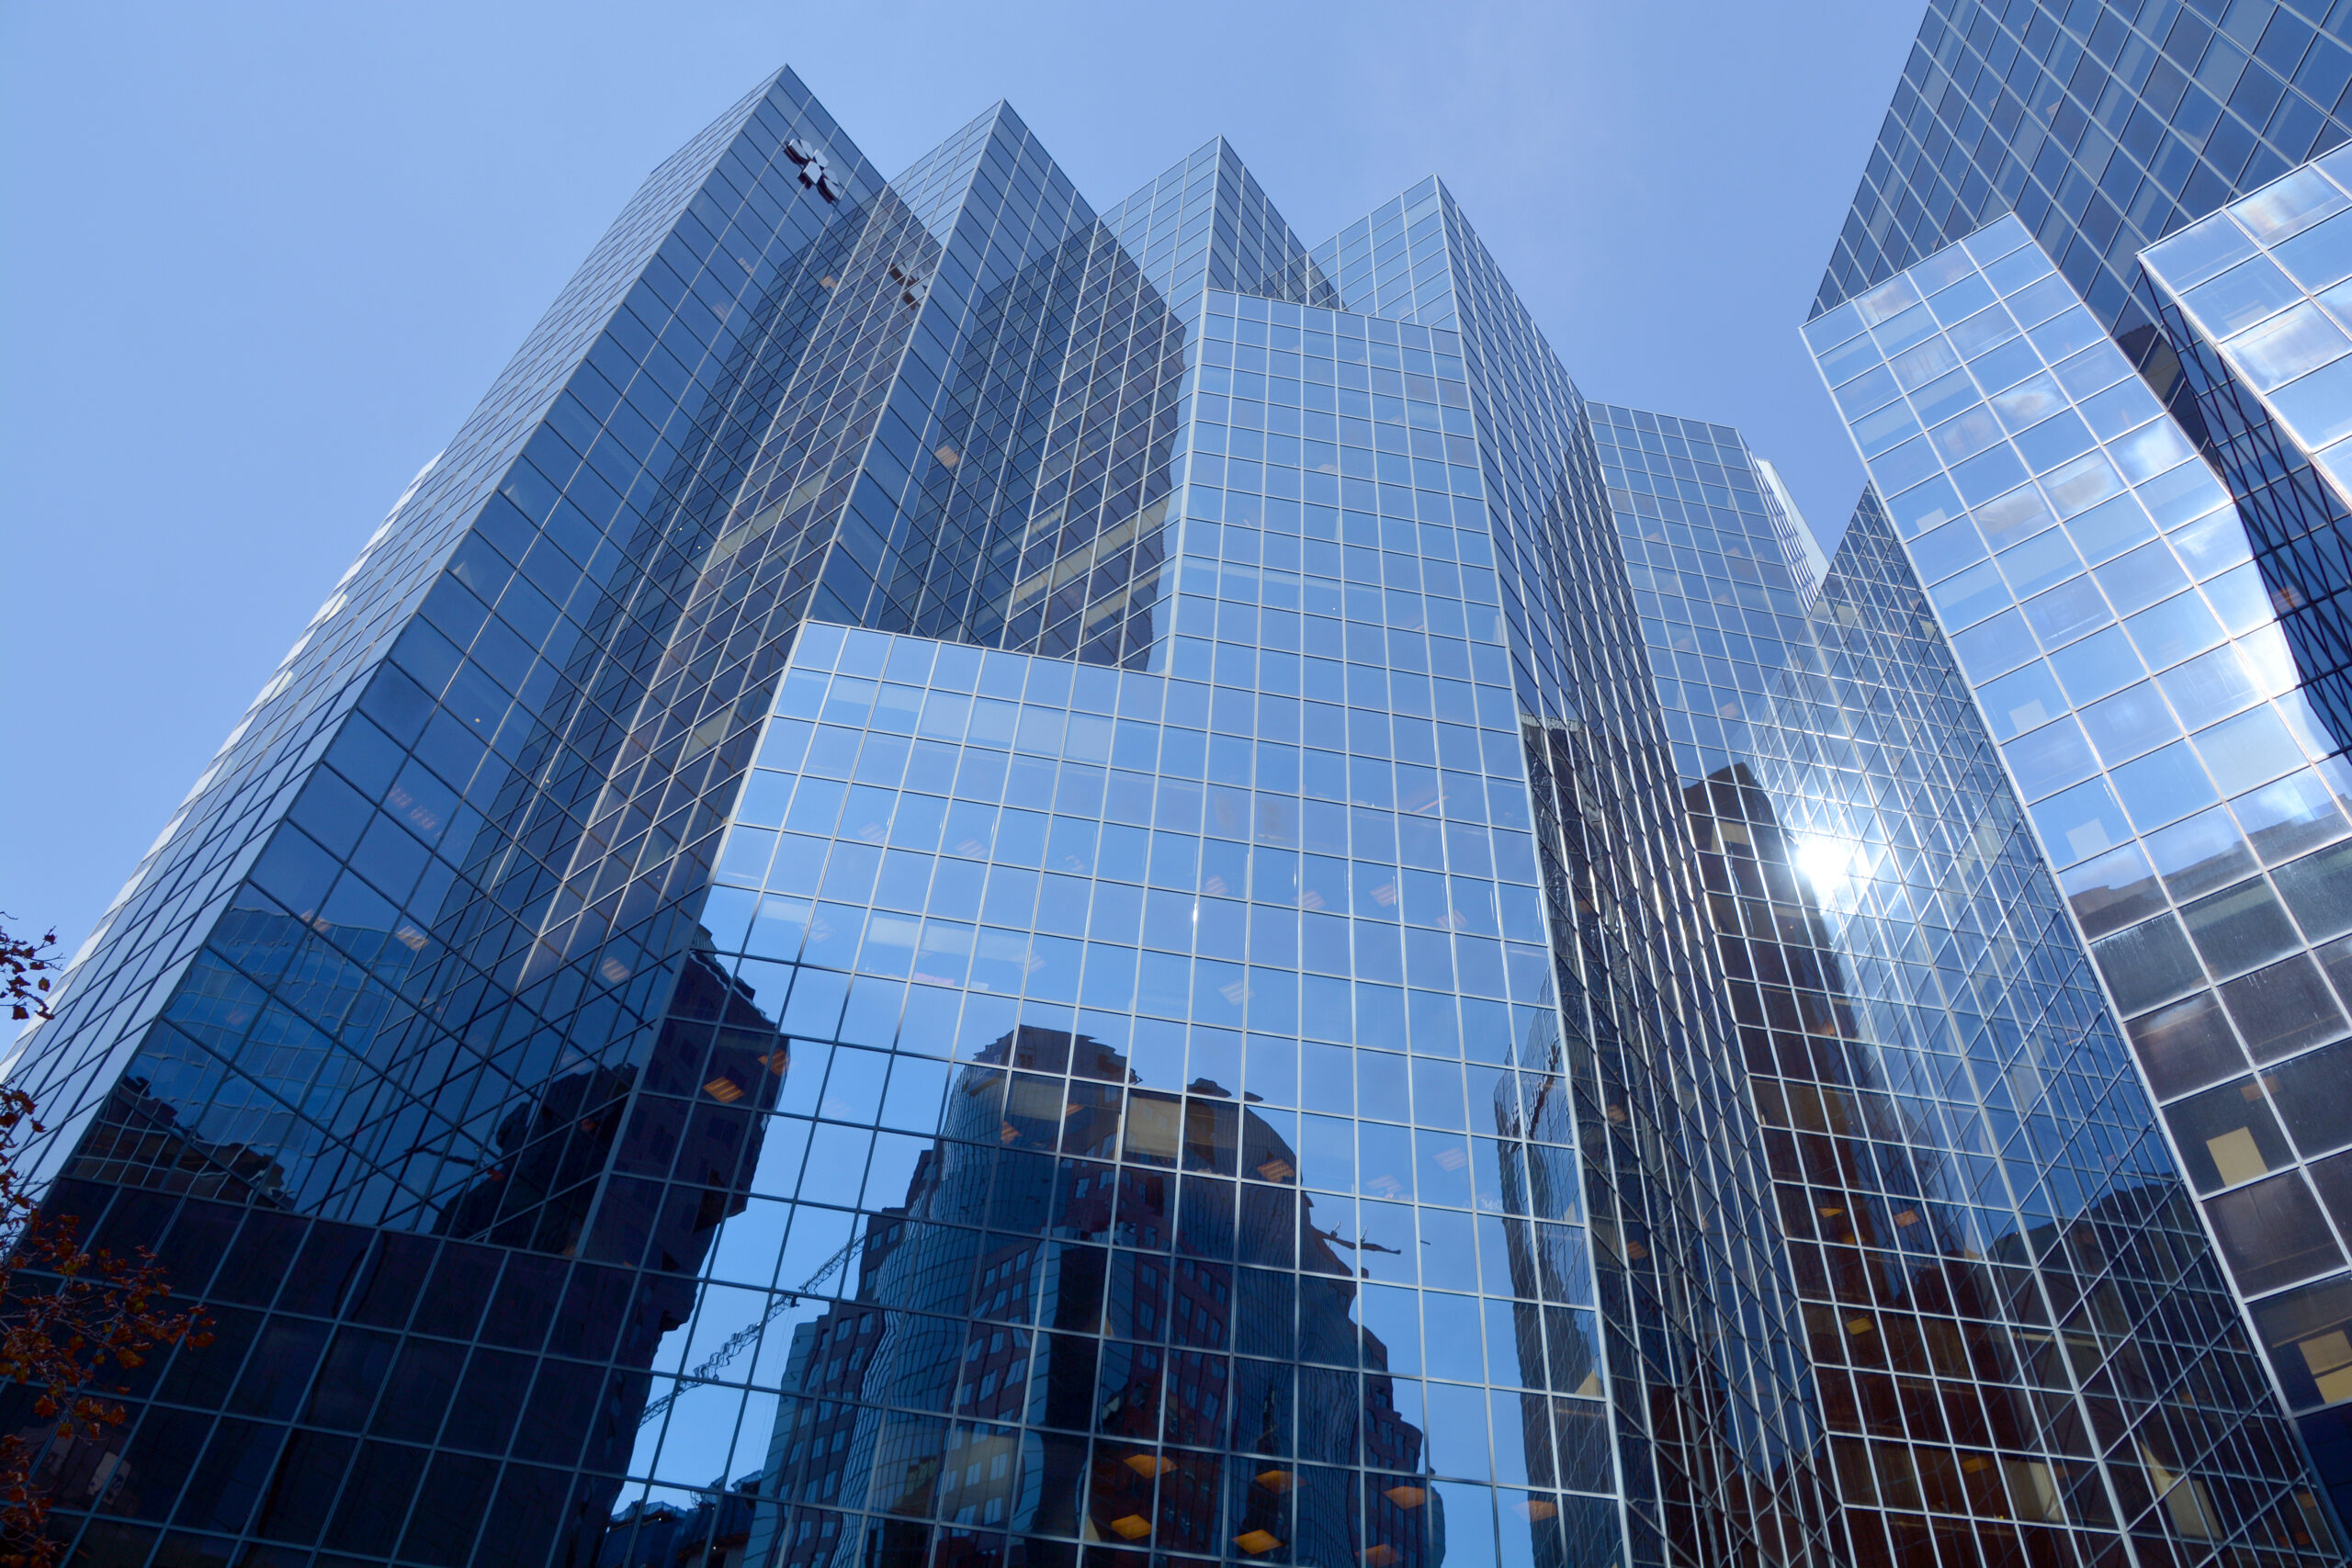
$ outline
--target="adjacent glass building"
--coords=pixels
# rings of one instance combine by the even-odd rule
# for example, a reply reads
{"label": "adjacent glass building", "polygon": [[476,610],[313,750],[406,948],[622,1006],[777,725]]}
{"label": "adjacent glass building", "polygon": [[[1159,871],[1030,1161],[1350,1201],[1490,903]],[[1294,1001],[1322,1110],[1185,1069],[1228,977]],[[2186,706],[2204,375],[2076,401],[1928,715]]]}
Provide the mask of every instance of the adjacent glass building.
{"label": "adjacent glass building", "polygon": [[2312,702],[2340,744],[2352,739],[2352,551],[2342,539],[2346,506],[2267,413],[2218,379],[2142,256],[2151,244],[2343,143],[2352,132],[2352,22],[2342,9],[2304,0],[2093,0],[2069,5],[2044,0],[1932,0],[1815,300],[1818,315],[2005,214],[2013,214],[2225,481],[2238,503]]}
{"label": "adjacent glass building", "polygon": [[[2294,1450],[2164,1134],[1964,678],[1884,511],[1868,491],[1824,578],[1774,547],[1784,524],[1736,432],[1667,416],[1595,406],[1595,431],[1684,792],[1748,1084],[1771,1156],[1777,1215],[1793,1271],[1840,1512],[1836,1562],[2199,1561],[2223,1550],[2262,1562],[2257,1545],[2335,1561],[2332,1529]],[[1736,488],[1708,497],[1683,476],[1691,463],[1714,463]]]}
{"label": "adjacent glass building", "polygon": [[2341,1511],[2352,1508],[2352,1396],[2334,1346],[2352,1313],[2343,1147],[2352,1134],[2343,1075],[2352,876],[2343,811],[2352,790],[2352,570],[2339,441],[2352,427],[2337,286],[2352,266],[2335,214],[2346,207],[2346,20],[2324,7],[2279,4],[1948,5],[1930,9],[1805,332],[1979,703],[2135,1050],[2274,1379]]}
{"label": "adjacent glass building", "polygon": [[[2288,1416],[2238,1238],[2206,1226],[2275,1145],[2202,1133],[2227,1180],[2200,1165],[2147,1040],[2204,1040],[2242,1009],[2235,970],[2189,980],[2189,947],[2287,927],[2320,998],[2337,782],[2253,615],[2226,497],[2092,324],[2120,388],[2051,373],[2181,544],[2165,546],[2245,659],[2242,751],[2277,760],[2224,892],[2085,880],[2084,856],[2161,852],[2136,815],[2081,855],[2021,754],[1981,669],[1985,645],[1922,547],[1925,484],[1961,527],[1980,471],[1887,468],[1920,344],[1972,361],[1896,277],[1814,323],[1839,389],[1868,381],[1874,489],[1826,562],[1770,468],[1729,428],[1586,402],[1445,188],[1431,179],[1310,247],[1219,141],[1098,212],[1002,104],[888,180],[786,72],[657,169],[468,423],[395,506],[78,954],[57,1011],[6,1063],[45,1108],[48,1197],[108,1246],[153,1245],[217,1337],[136,1371],[130,1424],[42,1453],[72,1562],[98,1565],[762,1565],[2333,1563],[2341,1538]],[[2083,311],[2018,228],[2007,251],[1924,262],[2051,308],[2003,339],[2053,356]],[[2246,1050],[2187,1087],[2262,1102]],[[2292,1341],[2332,1391],[2324,1305]],[[2120,942],[2160,987],[2119,989]]]}

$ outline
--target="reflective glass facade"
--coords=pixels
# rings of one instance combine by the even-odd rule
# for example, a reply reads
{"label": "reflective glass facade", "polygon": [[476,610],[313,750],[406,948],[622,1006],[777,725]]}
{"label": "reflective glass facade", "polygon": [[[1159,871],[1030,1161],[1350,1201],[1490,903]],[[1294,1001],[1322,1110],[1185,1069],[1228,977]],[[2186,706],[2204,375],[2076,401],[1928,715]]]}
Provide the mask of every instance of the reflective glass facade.
{"label": "reflective glass facade", "polygon": [[[2140,260],[2150,245],[2341,144],[2352,128],[2352,12],[2304,0],[2143,0],[1993,4],[1939,0],[1929,7],[1813,309],[1823,312],[2003,214],[2013,212],[2166,405],[2236,499],[2311,698],[2339,743],[2352,742],[2352,548],[2345,542],[2352,511],[2200,338]],[[2283,240],[2297,231],[2290,210],[2256,223]]]}
{"label": "reflective glass facade", "polygon": [[[82,956],[60,1018],[23,1043],[11,1071],[53,1109],[52,1195],[112,1242],[153,1241],[221,1324],[213,1347],[143,1375],[130,1427],[49,1460],[85,1561],[651,1562],[748,1549],[765,1561],[1061,1562],[1135,1551],[1265,1561],[1615,1561],[1625,1528],[1515,681],[1453,280],[1468,231],[1430,181],[1309,256],[1220,141],[1099,219],[1001,105],[886,185],[788,74],[751,96],[656,175],[477,416],[401,502]],[[1478,368],[1534,399],[1509,460],[1562,467],[1575,403],[1556,366]],[[1547,355],[1489,267],[1475,278],[1513,355]]]}
{"label": "reflective glass facade", "polygon": [[[109,1245],[154,1245],[217,1336],[138,1372],[129,1426],[44,1453],[75,1562],[96,1564],[1489,1564],[2319,1562],[2339,1555],[2191,1197],[2097,980],[1996,741],[1967,697],[1984,640],[1934,624],[1914,508],[1871,499],[1826,563],[1770,468],[1729,429],[1586,403],[1445,187],[1428,179],[1317,246],[1298,239],[1221,140],[1098,212],[1001,103],[887,182],[786,72],[658,169],[473,417],[402,499],[143,863],[6,1070],[44,1102],[51,1201]],[[2292,852],[2240,813],[2285,921],[2333,779],[2296,762],[2254,793],[2304,812]],[[2246,560],[2201,523],[2208,604],[2238,614]],[[2290,745],[2302,711],[2261,698]]]}
{"label": "reflective glass facade", "polygon": [[[2341,181],[2352,172],[2352,160],[2338,152],[2318,161],[2153,248],[2146,264],[2167,298],[2180,301],[2184,325],[2218,349],[2229,374],[2245,384],[2294,443],[2314,456],[2340,495],[2351,482],[2352,451],[2341,446],[2352,387],[2344,386],[2342,360],[2352,349],[2340,322],[2352,307],[2341,285],[2352,273],[2352,226],[2326,221],[2352,206]],[[2272,265],[2245,267],[2258,256]]]}
{"label": "reflective glass facade", "polygon": [[[1932,5],[1806,330],[2025,795],[2139,1052],[2290,1410],[2343,1510],[2352,1497],[2352,1392],[2332,1376],[2345,1299],[2341,1184],[2326,1156],[2342,1142],[2332,1063],[2345,1030],[2339,951],[2349,864],[2335,854],[2352,733],[2352,515],[2336,469],[2352,400],[2337,377],[2343,152],[2352,51],[2341,6],[2239,4]],[[1886,369],[1862,375],[1845,301],[1861,309]],[[2282,918],[2251,946],[2232,944],[2240,909],[2260,923],[2275,906]],[[1900,322],[1905,288],[1931,298]]]}
{"label": "reflective glass facade", "polygon": [[[1800,564],[1779,560],[1771,493],[1735,431],[1645,412],[1604,408],[1594,424],[1674,750],[1758,1113],[1771,1153],[1776,1208],[1794,1269],[1841,1507],[1839,1560],[1976,1562],[2102,1560],[2126,1539],[2143,1554],[2255,1543],[2330,1561],[2333,1540],[2266,1383],[2131,1060],[1957,665],[1876,497],[1868,491],[1816,592]],[[1730,489],[1695,492],[1683,472],[1715,463]]]}
{"label": "reflective glass facade", "polygon": [[[2333,1087],[2334,1043],[2346,1034],[2339,935],[2352,924],[2343,808],[2352,774],[2309,699],[2230,496],[2018,223],[2005,218],[1806,328],[2001,752],[2166,1119],[2186,1172],[2295,1406],[2315,1403],[2305,1353],[2280,1340],[2270,1297],[2346,1269],[2322,1156],[2341,1142],[2347,1117]],[[2335,1443],[2324,1418],[2312,1426],[2312,1444],[2331,1472]]]}
{"label": "reflective glass facade", "polygon": [[[1553,1071],[1520,1069],[1509,992],[1541,988],[1542,949],[1512,942],[1536,918],[1524,835],[1495,863],[1493,829],[1349,804],[1297,774],[1330,760],[1236,721],[1289,712],[1267,693],[811,626],[799,642],[706,913],[721,960],[789,1036],[777,1109],[747,1211],[726,1223],[698,1326],[679,1331],[656,1371],[697,1368],[747,1322],[769,1326],[718,1382],[690,1382],[640,1433],[634,1471],[681,1479],[764,1462],[784,1561],[828,1561],[863,1506],[941,1526],[957,1553],[1001,1554],[1006,1529],[1213,1554],[1261,1532],[1304,1562],[1387,1549],[1395,1561],[1489,1560],[1514,1536],[1521,1557],[1558,1561],[1557,1529],[1614,1533],[1599,1336],[1567,1123]],[[820,1271],[849,1246],[842,1301],[774,1313],[765,1292]],[[766,1061],[725,1059],[747,1099],[777,1076],[776,1040],[761,1036]],[[1524,1041],[1556,1053],[1555,1036],[1526,1009]],[[922,1540],[922,1523],[873,1527]]]}
{"label": "reflective glass facade", "polygon": [[2352,54],[2343,6],[2304,0],[1931,0],[1813,308],[1817,315],[2006,213],[2015,213],[2109,332],[2143,349],[2154,335],[2156,305],[2140,275],[2138,254],[2154,241],[2352,136]]}
{"label": "reflective glass facade", "polygon": [[2341,432],[2352,411],[2329,333],[2343,300],[2334,276],[2342,226],[2327,224],[2345,197],[2346,156],[2339,151],[2286,175],[2151,249],[2145,266],[2158,295],[2168,344],[2177,350],[2185,407],[2207,434],[2206,450],[2231,483],[2256,560],[2312,711],[2339,746],[2352,739],[2352,533],[2348,533]]}

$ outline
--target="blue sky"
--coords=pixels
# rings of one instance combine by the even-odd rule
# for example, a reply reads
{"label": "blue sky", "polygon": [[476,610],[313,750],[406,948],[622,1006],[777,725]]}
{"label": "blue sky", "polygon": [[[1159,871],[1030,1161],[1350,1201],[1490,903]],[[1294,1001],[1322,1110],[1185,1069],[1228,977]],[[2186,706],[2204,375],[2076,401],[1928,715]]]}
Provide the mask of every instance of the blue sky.
{"label": "blue sky", "polygon": [[1220,131],[1310,244],[1432,171],[1443,175],[1588,396],[1735,424],[1780,466],[1810,519],[1834,538],[1863,478],[1796,335],[1917,28],[1918,6],[1879,0],[1623,5],[948,5],[539,4],[276,6],[215,4],[0,7],[0,645],[10,696],[0,748],[0,909],[76,945],[406,480],[448,437],[646,171],[771,69],[790,62],[882,169],[899,169],[999,96],[1009,99],[1091,199],[1106,206]]}

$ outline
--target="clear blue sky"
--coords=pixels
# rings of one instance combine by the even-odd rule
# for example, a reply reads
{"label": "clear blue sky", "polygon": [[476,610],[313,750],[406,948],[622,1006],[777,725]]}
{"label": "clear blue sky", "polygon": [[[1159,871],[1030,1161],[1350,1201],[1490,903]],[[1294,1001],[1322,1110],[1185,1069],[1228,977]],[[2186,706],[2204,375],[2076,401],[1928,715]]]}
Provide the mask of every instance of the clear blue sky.
{"label": "clear blue sky", "polygon": [[0,6],[0,649],[10,694],[0,742],[0,908],[76,946],[407,479],[446,441],[646,171],[766,73],[790,62],[884,170],[899,169],[999,96],[1008,98],[1094,202],[1108,205],[1214,134],[1223,132],[1310,244],[1430,172],[1443,175],[1588,396],[1735,424],[1780,466],[1818,531],[1834,538],[1863,477],[1796,336],[1916,28],[1918,6],[1884,0],[1652,4],[1438,5],[763,4],[46,5]]}

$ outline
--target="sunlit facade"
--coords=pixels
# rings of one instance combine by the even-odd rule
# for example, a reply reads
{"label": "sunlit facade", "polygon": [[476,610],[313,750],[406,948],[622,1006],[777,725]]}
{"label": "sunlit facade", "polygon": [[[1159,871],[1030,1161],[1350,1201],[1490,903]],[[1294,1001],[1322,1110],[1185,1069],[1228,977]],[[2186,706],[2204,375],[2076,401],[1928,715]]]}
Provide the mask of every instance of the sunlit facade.
{"label": "sunlit facade", "polygon": [[[2342,1179],[2324,1156],[2352,1134],[2342,1067],[2352,879],[2345,812],[2352,774],[2310,692],[2230,494],[2014,220],[2002,220],[1806,328],[1979,704],[2165,1116],[2183,1164],[2293,1408],[2326,1403],[2346,1258],[2331,1208]],[[2331,1459],[2330,1420],[2313,1419],[2314,1450]]]}
{"label": "sunlit facade", "polygon": [[[887,183],[788,73],[753,94],[655,175],[473,419],[400,502],[79,958],[62,1007],[9,1069],[50,1108],[51,1197],[114,1244],[152,1240],[219,1322],[215,1344],[141,1377],[130,1427],[48,1459],[85,1561],[673,1562],[749,1551],[766,1562],[1125,1561],[1614,1562],[1627,1533],[1567,1061],[1531,793],[1524,670],[1566,689],[1580,631],[1514,658],[1512,626],[1623,583],[1595,563],[1536,586],[1507,552],[1560,549],[1532,488],[1576,462],[1577,399],[1441,188],[1428,181],[1308,254],[1222,141],[1098,215],[1001,105]],[[1771,1404],[1742,1411],[1751,1458],[1797,1394],[1792,1359]],[[1595,948],[1669,970],[1657,933],[1611,931]]]}
{"label": "sunlit facade", "polygon": [[1805,332],[1981,703],[2135,1048],[2276,1383],[2343,1516],[2352,1510],[2352,1396],[2333,1348],[2352,1305],[2344,1245],[2343,1071],[2350,860],[2342,840],[2352,721],[2352,555],[2339,442],[2352,428],[2338,286],[2352,265],[2343,211],[2351,53],[2340,21],[2300,4],[1990,6],[1939,1],[1931,6]]}
{"label": "sunlit facade", "polygon": [[[1595,404],[1595,429],[1697,845],[1750,1089],[1771,1151],[1777,1212],[1793,1270],[1839,1500],[1838,1561],[2100,1559],[2120,1538],[2188,1553],[2256,1542],[2329,1557],[2332,1538],[2285,1423],[2264,1406],[2263,1377],[2146,1094],[1951,649],[1876,496],[1867,491],[1824,578],[1779,551],[1776,503],[1736,431]],[[1693,495],[1683,468],[1714,463],[1737,488]]]}
{"label": "sunlit facade", "polygon": [[[2335,1535],[2197,1206],[2204,1168],[2177,1157],[2066,900],[2081,890],[1977,695],[1979,653],[1914,547],[1927,527],[1889,469],[1826,561],[1775,474],[1728,428],[1586,402],[1443,185],[1428,179],[1315,247],[1297,238],[1222,140],[1098,211],[1002,104],[888,181],[786,72],[658,168],[472,417],[400,501],[152,850],[6,1069],[44,1104],[49,1197],[108,1246],[153,1245],[216,1337],[135,1373],[127,1426],[42,1454],[74,1562],[95,1564],[1374,1564],[2335,1562]],[[1880,352],[1869,295],[1826,353]]]}

